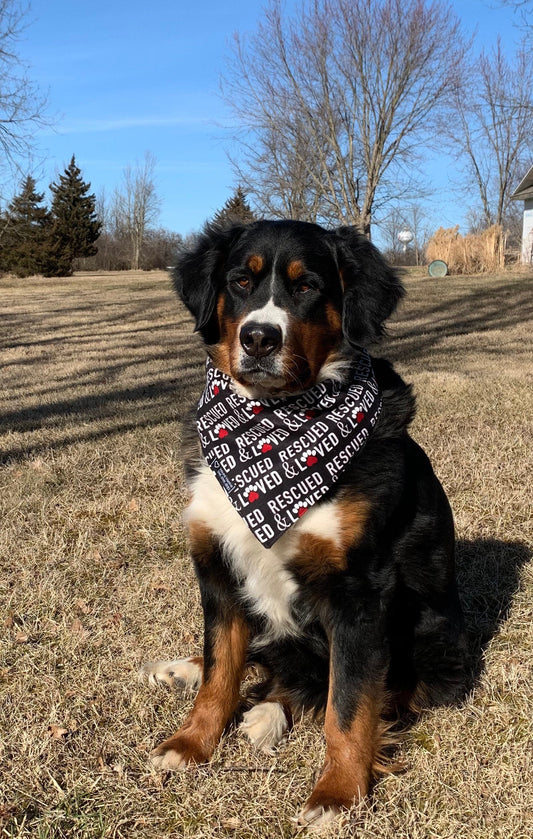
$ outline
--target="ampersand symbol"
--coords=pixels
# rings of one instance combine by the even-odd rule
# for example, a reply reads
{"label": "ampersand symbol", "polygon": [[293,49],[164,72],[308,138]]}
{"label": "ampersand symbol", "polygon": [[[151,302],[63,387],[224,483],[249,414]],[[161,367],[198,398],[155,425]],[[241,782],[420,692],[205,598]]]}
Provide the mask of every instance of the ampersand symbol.
{"label": "ampersand symbol", "polygon": [[345,438],[345,437],[349,436],[350,432],[350,427],[346,425],[339,421],[338,425],[341,435],[341,436]]}
{"label": "ampersand symbol", "polygon": [[279,530],[283,530],[287,529],[290,525],[286,518],[285,518],[279,514],[275,514],[274,516],[276,523],[277,526]]}
{"label": "ampersand symbol", "polygon": [[298,468],[295,466],[293,467],[288,463],[283,462],[282,466],[285,472],[286,477],[290,478],[294,478],[298,477]]}

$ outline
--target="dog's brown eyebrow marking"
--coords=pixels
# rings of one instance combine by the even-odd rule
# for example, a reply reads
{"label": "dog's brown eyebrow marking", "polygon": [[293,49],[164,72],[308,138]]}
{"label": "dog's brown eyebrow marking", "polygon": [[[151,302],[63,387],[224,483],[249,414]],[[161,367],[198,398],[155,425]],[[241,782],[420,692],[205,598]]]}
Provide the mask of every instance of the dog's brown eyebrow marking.
{"label": "dog's brown eyebrow marking", "polygon": [[293,282],[299,279],[305,272],[305,268],[303,264],[300,260],[293,260],[288,264],[287,269],[287,274],[289,279]]}
{"label": "dog's brown eyebrow marking", "polygon": [[252,254],[247,261],[247,265],[250,270],[255,274],[259,273],[262,269],[264,265],[264,260],[262,256],[258,254]]}

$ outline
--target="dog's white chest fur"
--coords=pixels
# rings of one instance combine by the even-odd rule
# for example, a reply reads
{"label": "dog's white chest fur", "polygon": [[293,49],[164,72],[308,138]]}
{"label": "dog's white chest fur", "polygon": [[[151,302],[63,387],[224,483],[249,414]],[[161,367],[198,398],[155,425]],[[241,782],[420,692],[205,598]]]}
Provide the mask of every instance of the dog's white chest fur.
{"label": "dog's white chest fur", "polygon": [[306,532],[323,534],[325,525],[328,533],[335,539],[335,526],[334,503],[321,504],[312,508],[269,549],[261,545],[232,505],[210,468],[205,464],[191,485],[192,499],[185,513],[185,520],[201,522],[208,526],[218,539],[225,559],[242,585],[242,595],[252,609],[268,621],[270,638],[298,632],[291,609],[299,585],[286,567],[297,549],[300,534]]}
{"label": "dog's white chest fur", "polygon": [[271,632],[279,636],[295,630],[291,613],[291,603],[297,591],[297,585],[292,576],[286,568],[286,563],[292,554],[291,543],[295,540],[290,532],[286,534],[270,549],[264,548],[252,533],[232,505],[209,467],[205,464],[192,486],[192,500],[186,512],[188,521],[200,521],[206,524],[219,540],[224,557],[242,585],[242,595],[254,611],[268,618],[271,624]]}

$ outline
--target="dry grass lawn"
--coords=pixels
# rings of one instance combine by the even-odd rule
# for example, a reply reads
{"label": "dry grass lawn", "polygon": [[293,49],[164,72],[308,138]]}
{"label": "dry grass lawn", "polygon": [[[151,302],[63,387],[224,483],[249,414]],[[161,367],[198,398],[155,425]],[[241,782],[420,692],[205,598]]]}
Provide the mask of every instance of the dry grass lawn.
{"label": "dry grass lawn", "polygon": [[[273,758],[258,754],[236,733],[228,735],[210,765],[163,778],[148,768],[149,749],[179,726],[192,698],[142,684],[135,675],[142,661],[200,652],[201,622],[198,596],[180,522],[184,496],[179,457],[179,420],[201,381],[202,352],[163,272],[101,275],[86,274],[63,280],[0,280],[0,837],[156,839],[163,837],[289,837],[295,832],[289,818],[304,802],[325,752],[320,726],[308,721],[297,725]],[[417,388],[419,411],[413,433],[427,450],[450,497],[456,515],[461,592],[470,632],[475,687],[460,707],[428,712],[405,734],[399,755],[407,766],[401,774],[386,776],[376,785],[371,803],[329,835],[387,839],[530,839],[533,835],[533,601],[530,421],[533,414],[532,273],[434,280],[415,272],[406,281],[409,293],[382,349]]]}

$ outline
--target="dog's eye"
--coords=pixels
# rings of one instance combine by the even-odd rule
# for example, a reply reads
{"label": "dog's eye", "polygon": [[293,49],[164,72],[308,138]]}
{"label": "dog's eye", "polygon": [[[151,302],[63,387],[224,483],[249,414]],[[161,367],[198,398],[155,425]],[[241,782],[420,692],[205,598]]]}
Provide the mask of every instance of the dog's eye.
{"label": "dog's eye", "polygon": [[245,289],[249,288],[251,282],[249,278],[243,277],[241,277],[233,280],[232,279],[232,283],[240,288]]}
{"label": "dog's eye", "polygon": [[302,282],[297,285],[295,289],[296,293],[303,294],[311,290],[312,286],[308,283],[306,282]]}

